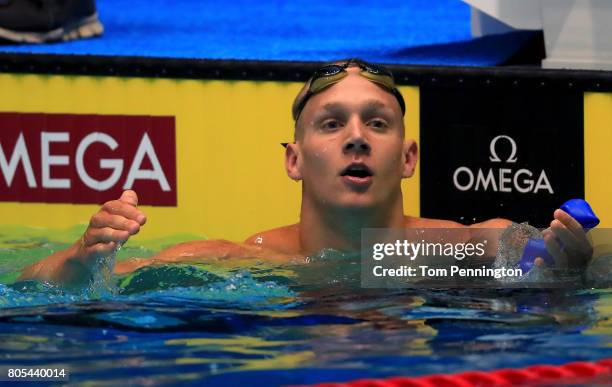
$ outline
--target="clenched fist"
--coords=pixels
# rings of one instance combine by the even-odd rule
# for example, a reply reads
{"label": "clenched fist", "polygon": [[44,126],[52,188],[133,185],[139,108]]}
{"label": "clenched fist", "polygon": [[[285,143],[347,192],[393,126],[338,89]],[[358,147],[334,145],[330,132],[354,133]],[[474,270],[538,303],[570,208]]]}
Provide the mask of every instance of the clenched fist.
{"label": "clenched fist", "polygon": [[110,254],[118,245],[127,241],[130,236],[138,233],[141,227],[146,221],[146,216],[141,211],[137,209],[138,199],[137,194],[131,190],[125,190],[118,200],[113,200],[105,203],[99,211],[91,217],[88,227],[82,236],[79,250],[77,255],[84,265],[89,266],[95,258]]}

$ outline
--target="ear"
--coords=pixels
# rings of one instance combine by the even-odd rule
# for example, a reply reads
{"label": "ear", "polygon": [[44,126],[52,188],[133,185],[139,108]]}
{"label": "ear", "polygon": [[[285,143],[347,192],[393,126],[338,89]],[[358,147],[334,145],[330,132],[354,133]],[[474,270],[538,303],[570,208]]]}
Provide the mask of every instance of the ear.
{"label": "ear", "polygon": [[301,165],[301,159],[299,145],[296,143],[290,143],[286,145],[285,154],[285,166],[287,174],[292,180],[297,181],[302,180]]}
{"label": "ear", "polygon": [[405,141],[403,150],[404,158],[403,172],[402,177],[404,178],[408,178],[413,176],[417,164],[418,156],[418,146],[414,139]]}

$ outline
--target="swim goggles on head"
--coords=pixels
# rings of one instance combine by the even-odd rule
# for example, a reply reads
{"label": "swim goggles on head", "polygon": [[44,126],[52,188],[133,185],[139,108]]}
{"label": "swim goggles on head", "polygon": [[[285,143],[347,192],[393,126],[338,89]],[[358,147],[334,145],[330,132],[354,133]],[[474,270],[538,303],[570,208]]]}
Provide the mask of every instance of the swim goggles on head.
{"label": "swim goggles on head", "polygon": [[293,117],[296,122],[307,102],[312,96],[326,88],[338,82],[349,74],[346,70],[352,64],[357,66],[362,70],[360,74],[369,80],[381,86],[394,95],[400,106],[403,115],[405,112],[405,103],[403,98],[396,86],[394,80],[392,73],[384,67],[368,63],[358,59],[351,59],[343,64],[333,64],[324,66],[315,71],[312,77],[307,91],[300,101],[294,107],[293,112]]}

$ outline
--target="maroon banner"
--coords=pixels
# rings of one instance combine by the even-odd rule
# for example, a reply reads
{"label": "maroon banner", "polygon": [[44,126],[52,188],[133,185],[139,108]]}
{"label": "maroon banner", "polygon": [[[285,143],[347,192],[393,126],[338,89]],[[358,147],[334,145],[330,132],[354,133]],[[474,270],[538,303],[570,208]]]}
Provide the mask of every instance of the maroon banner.
{"label": "maroon banner", "polygon": [[94,204],[118,198],[124,189],[133,189],[139,194],[139,204],[165,206],[177,206],[176,169],[175,118],[170,116],[84,115],[70,114],[22,113],[0,113],[0,201]]}

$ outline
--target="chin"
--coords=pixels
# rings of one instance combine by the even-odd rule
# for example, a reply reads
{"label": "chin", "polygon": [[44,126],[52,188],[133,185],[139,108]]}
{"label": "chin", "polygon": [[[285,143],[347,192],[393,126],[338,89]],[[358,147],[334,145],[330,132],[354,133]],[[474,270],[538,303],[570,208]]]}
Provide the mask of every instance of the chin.
{"label": "chin", "polygon": [[337,206],[341,208],[349,210],[352,209],[358,210],[361,209],[369,209],[376,208],[378,203],[371,195],[351,193],[341,198],[341,200],[337,201]]}

